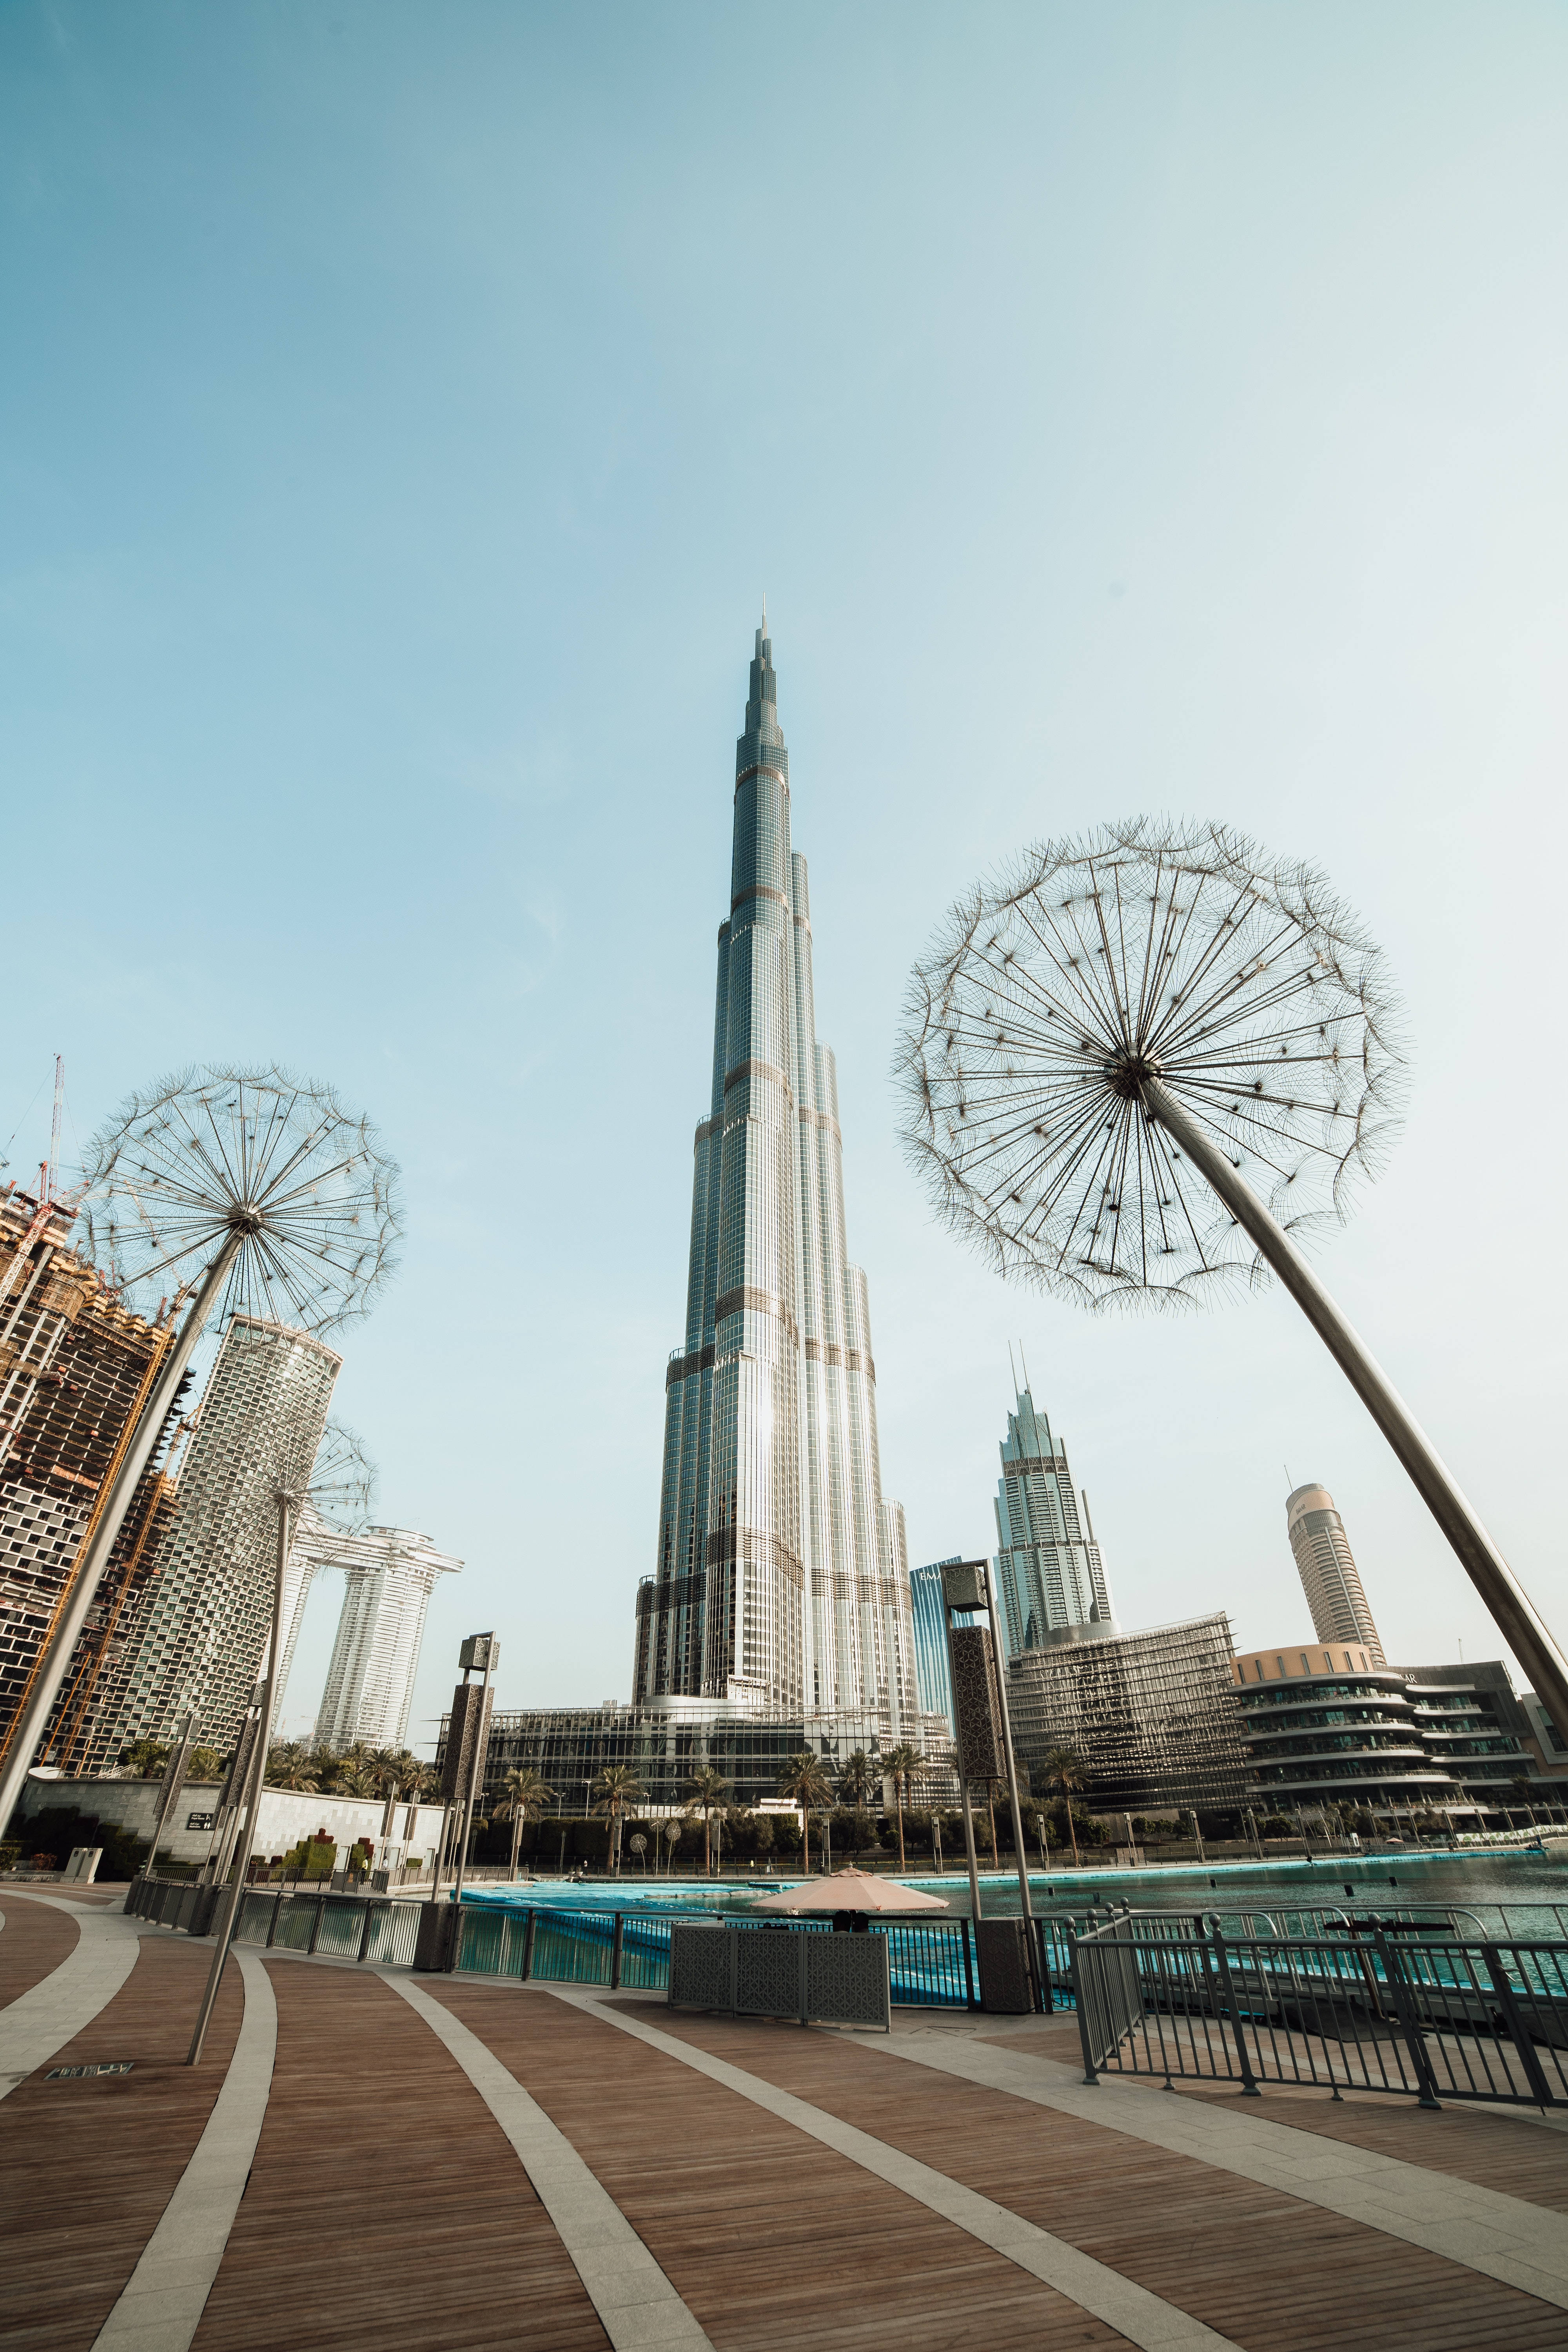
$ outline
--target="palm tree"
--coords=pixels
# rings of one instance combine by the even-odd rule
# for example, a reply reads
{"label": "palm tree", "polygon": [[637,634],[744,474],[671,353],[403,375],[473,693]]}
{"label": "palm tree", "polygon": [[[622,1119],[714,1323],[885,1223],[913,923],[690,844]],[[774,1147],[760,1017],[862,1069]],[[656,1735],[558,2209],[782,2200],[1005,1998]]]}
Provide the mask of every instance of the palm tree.
{"label": "palm tree", "polygon": [[266,1785],[297,1791],[312,1792],[320,1788],[320,1777],[315,1768],[315,1760],[300,1741],[274,1742],[268,1751],[265,1773]]}
{"label": "palm tree", "polygon": [[878,1777],[868,1757],[864,1750],[857,1748],[845,1759],[839,1769],[837,1786],[841,1800],[850,1806],[862,1805],[868,1800],[877,1785]]}
{"label": "palm tree", "polygon": [[642,1799],[646,1793],[633,1768],[626,1765],[605,1765],[601,1769],[592,1786],[598,1795],[592,1811],[607,1814],[610,1826],[609,1864],[612,1871],[619,1871],[619,1845],[624,1811],[626,1806]]}
{"label": "palm tree", "polygon": [[833,1784],[822,1759],[812,1751],[800,1751],[791,1758],[778,1782],[780,1795],[793,1798],[802,1808],[805,1832],[804,1868],[809,1874],[809,1822],[811,1809],[823,1807],[830,1801],[833,1794]]}
{"label": "palm tree", "polygon": [[382,1792],[378,1776],[372,1765],[362,1757],[347,1756],[339,1765],[336,1775],[337,1790],[349,1798],[363,1800],[375,1797]]}
{"label": "palm tree", "polygon": [[156,1780],[162,1777],[171,1751],[168,1744],[144,1738],[137,1740],[121,1751],[119,1761],[121,1769],[129,1771],[132,1777],[146,1780]]}
{"label": "palm tree", "polygon": [[685,1810],[688,1813],[701,1812],[704,1823],[705,1843],[705,1868],[710,1874],[712,1868],[712,1843],[711,1819],[731,1791],[731,1785],[714,1767],[704,1765],[696,1768],[687,1780]]}
{"label": "palm tree", "polygon": [[510,1819],[513,1823],[510,1874],[514,1880],[517,1875],[521,1838],[524,1825],[541,1820],[545,1805],[553,1801],[555,1793],[533,1767],[522,1766],[510,1769],[501,1778],[501,1801],[493,1808],[496,1819]]}
{"label": "palm tree", "polygon": [[1063,1794],[1072,1847],[1075,1871],[1080,1866],[1072,1807],[1072,1794],[1083,1790],[1086,1784],[1084,1769],[1079,1759],[1068,1748],[1058,1747],[1048,1751],[1041,1767],[1043,1780],[1047,1788],[1059,1790]]}
{"label": "palm tree", "polygon": [[913,1775],[922,1767],[923,1759],[921,1752],[907,1743],[901,1743],[882,1754],[883,1771],[893,1782],[897,1812],[900,1872],[906,1867],[903,1813]]}

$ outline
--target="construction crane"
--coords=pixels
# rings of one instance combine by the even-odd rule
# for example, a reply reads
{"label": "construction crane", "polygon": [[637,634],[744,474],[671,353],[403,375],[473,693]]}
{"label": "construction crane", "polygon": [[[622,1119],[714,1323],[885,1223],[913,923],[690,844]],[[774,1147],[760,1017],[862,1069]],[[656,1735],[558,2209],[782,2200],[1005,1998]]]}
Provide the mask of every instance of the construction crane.
{"label": "construction crane", "polygon": [[54,1097],[48,1158],[39,1163],[39,1178],[36,1211],[22,1238],[15,1244],[15,1254],[4,1275],[0,1275],[0,1301],[5,1299],[18,1281],[34,1248],[55,1216],[63,1214],[68,1224],[74,1221],[81,1198],[79,1191],[71,1196],[58,1193],[60,1141],[64,1098],[64,1075],[63,1055],[55,1055]]}

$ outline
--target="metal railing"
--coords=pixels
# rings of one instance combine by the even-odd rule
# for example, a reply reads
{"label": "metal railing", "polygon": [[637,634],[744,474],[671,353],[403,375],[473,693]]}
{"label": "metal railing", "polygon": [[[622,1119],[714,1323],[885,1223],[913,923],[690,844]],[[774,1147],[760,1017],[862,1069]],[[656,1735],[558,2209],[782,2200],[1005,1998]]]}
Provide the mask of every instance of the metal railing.
{"label": "metal railing", "polygon": [[[671,1927],[679,1917],[710,1921],[712,1915],[463,1904],[453,1967],[461,1973],[663,1992],[668,1989]],[[327,1893],[302,1895],[260,1887],[247,1892],[238,1910],[237,1942],[395,1966],[413,1965],[422,1906],[419,1903]],[[889,1943],[889,1979],[894,2005],[964,2009],[977,2005],[978,1983],[968,1921],[871,1923]],[[827,1933],[827,1922],[791,1921],[789,1933]],[[764,1923],[742,1920],[732,1924],[761,1932]]]}
{"label": "metal railing", "polygon": [[[456,1959],[458,1971],[657,1991],[668,1990],[671,1928],[680,1918],[711,1921],[711,1914],[466,1905]],[[893,2005],[963,2008],[975,2005],[976,1981],[969,1922],[871,1922],[871,1931],[887,1938]],[[791,1933],[831,1933],[826,1921],[791,1921]],[[762,1932],[765,1923],[742,1919],[726,1923]]]}
{"label": "metal railing", "polygon": [[323,1892],[306,1895],[260,1888],[248,1890],[239,1906],[234,1941],[322,1956],[401,1966],[412,1966],[422,1906],[416,1902]]}
{"label": "metal railing", "polygon": [[1473,1937],[1434,1922],[1326,1921],[1315,1935],[1232,1937],[1213,1914],[1185,1924],[1124,1916],[1068,1937],[1086,2080],[1102,2072],[1237,2083],[1246,2094],[1285,2084],[1404,2094],[1431,2106],[1445,2098],[1568,2107],[1568,1944]]}

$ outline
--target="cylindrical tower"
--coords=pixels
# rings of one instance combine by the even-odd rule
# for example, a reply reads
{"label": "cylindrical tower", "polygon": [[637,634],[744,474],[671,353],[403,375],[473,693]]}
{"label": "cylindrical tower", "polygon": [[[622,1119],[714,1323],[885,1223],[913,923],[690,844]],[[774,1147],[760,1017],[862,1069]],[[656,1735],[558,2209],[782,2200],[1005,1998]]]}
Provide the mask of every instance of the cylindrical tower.
{"label": "cylindrical tower", "polygon": [[1387,1663],[1340,1515],[1328,1490],[1314,1483],[1295,1489],[1287,1499],[1288,1530],[1293,1554],[1320,1643],[1350,1642],[1363,1646],[1375,1666]]}

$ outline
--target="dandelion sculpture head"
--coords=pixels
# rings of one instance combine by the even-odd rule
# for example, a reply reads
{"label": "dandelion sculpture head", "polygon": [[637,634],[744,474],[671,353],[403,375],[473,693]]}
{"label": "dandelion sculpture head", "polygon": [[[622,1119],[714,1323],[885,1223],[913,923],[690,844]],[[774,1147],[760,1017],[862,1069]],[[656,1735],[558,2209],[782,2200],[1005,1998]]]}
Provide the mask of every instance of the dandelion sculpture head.
{"label": "dandelion sculpture head", "polygon": [[312,1462],[306,1465],[298,1481],[303,1504],[339,1532],[355,1532],[365,1524],[377,1484],[377,1470],[358,1433],[335,1418],[328,1418]]}
{"label": "dandelion sculpture head", "polygon": [[1252,1242],[1149,1108],[1152,1085],[1174,1098],[1294,1235],[1345,1203],[1347,1179],[1375,1162],[1396,1126],[1400,1063],[1395,1015],[1379,953],[1316,871],[1268,859],[1249,839],[1218,825],[1184,827],[1141,819],[1027,852],[1011,875],[957,903],[932,952],[914,969],[897,1066],[908,1098],[903,1139],[947,1223],[982,1246],[995,1266],[1087,1305],[1195,1302],[1239,1276],[1258,1281],[1264,1265]]}
{"label": "dandelion sculpture head", "polygon": [[370,1121],[349,1112],[328,1087],[299,1082],[276,1067],[262,1070],[204,1069],[178,1076],[131,1099],[88,1148],[83,1171],[88,1194],[83,1213],[89,1252],[116,1285],[135,1290],[146,1303],[192,1286],[226,1249],[229,1259],[222,1307],[319,1332],[363,1314],[391,1269],[399,1226],[396,1165],[384,1156]]}

